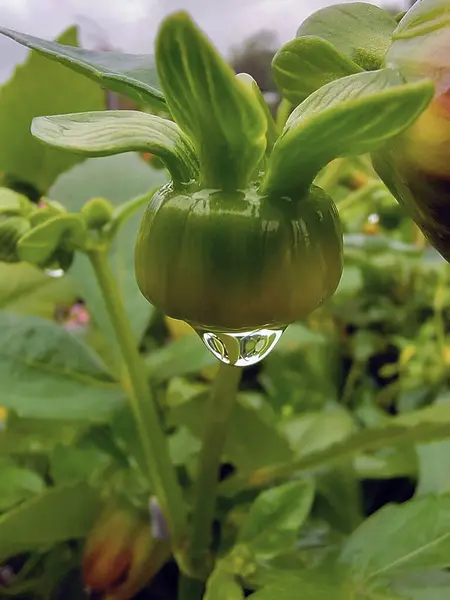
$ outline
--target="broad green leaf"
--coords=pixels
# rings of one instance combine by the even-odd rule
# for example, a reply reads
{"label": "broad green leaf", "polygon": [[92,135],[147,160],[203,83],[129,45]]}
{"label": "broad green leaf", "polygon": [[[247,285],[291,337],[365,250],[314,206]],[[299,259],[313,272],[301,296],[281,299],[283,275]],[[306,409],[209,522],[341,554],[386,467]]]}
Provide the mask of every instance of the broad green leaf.
{"label": "broad green leaf", "polygon": [[218,568],[212,573],[207,582],[205,595],[203,596],[203,600],[244,600],[244,594],[242,588],[235,580],[233,576],[226,572],[221,570]]}
{"label": "broad green leaf", "polygon": [[[151,105],[158,109],[164,109],[165,105],[162,93],[157,86],[157,77],[153,56],[126,54],[109,51],[94,51],[71,47],[70,40],[63,36],[58,42],[51,42],[32,36],[0,27],[0,33],[31,49],[35,50],[42,55],[88,77],[103,86],[142,103]],[[45,110],[39,114],[49,114]],[[75,107],[67,109],[73,111]],[[86,110],[91,110],[95,107],[91,107]]]}
{"label": "broad green leaf", "polygon": [[198,29],[186,13],[180,12],[168,17],[161,25],[156,42],[156,57],[159,78],[170,110],[176,122],[187,133],[194,143],[201,165],[201,184],[206,187],[236,190],[246,187],[265,152],[267,123],[265,114],[259,103],[255,101],[254,93],[248,86],[237,79],[232,69],[219,55],[212,44]]}
{"label": "broad green leaf", "polygon": [[319,449],[306,453],[298,459],[282,465],[264,468],[248,476],[232,478],[222,486],[223,493],[231,494],[244,487],[259,487],[284,478],[293,474],[333,465],[345,459],[349,459],[366,452],[370,452],[397,445],[421,443],[444,439],[450,436],[450,406],[443,404],[439,404],[413,411],[391,418],[379,426],[364,429]]}
{"label": "broad green leaf", "polygon": [[60,486],[49,490],[24,503],[0,517],[0,561],[24,552],[45,550],[63,541],[81,538],[89,532],[100,506],[99,493],[85,483],[79,483],[74,485]]}
{"label": "broad green leaf", "polygon": [[349,565],[356,580],[366,582],[377,580],[384,581],[400,575],[417,572],[421,570],[447,568],[450,564],[450,494],[439,496],[430,496],[409,501],[401,505],[387,505],[367,519],[350,537],[344,547],[340,559],[343,564]]}
{"label": "broad green leaf", "polygon": [[[105,104],[104,94],[100,87],[87,79],[62,67],[32,52],[24,65],[18,67],[10,80],[0,88],[0,169],[15,179],[32,185],[42,194],[46,192],[58,175],[79,162],[82,158],[61,153],[56,150],[42,146],[30,133],[31,120],[36,116],[78,111],[99,110],[103,109]],[[76,29],[71,28],[60,37],[61,43],[73,45],[77,43]],[[75,52],[80,50],[66,46]]]}
{"label": "broad green leaf", "polygon": [[173,377],[195,373],[206,367],[216,364],[217,360],[206,348],[197,336],[186,335],[158,349],[152,351],[147,358],[146,362],[148,369],[151,382],[155,384],[165,381]]}
{"label": "broad green leaf", "polygon": [[[292,454],[286,439],[277,431],[275,423],[268,424],[256,409],[245,405],[239,395],[237,404],[234,410],[228,433],[224,451],[224,459],[234,464],[239,471],[247,474],[258,468],[290,460]],[[208,400],[207,394],[203,392],[195,396],[189,401],[182,403],[171,410],[169,416],[169,425],[185,426],[190,432],[198,438],[202,435]]]}
{"label": "broad green leaf", "polygon": [[38,317],[29,317],[0,312],[0,378],[2,382],[2,389],[0,393],[0,404],[15,411],[19,416],[46,419],[57,419],[96,422],[106,422],[110,420],[115,411],[125,403],[124,393],[116,381],[111,379],[100,359],[80,340],[56,324]]}
{"label": "broad green leaf", "polygon": [[409,600],[445,600],[450,597],[450,574],[446,571],[426,571],[426,572],[411,573],[413,574],[401,578],[395,582],[395,589],[399,591],[402,595]]}
{"label": "broad green leaf", "polygon": [[28,314],[32,314],[52,319],[54,318],[58,307],[68,307],[76,301],[78,294],[73,282],[68,276],[57,278],[51,277],[35,267],[24,263],[8,264],[0,262],[0,310]]}
{"label": "broad green leaf", "polygon": [[450,451],[450,440],[442,440],[442,441],[419,445],[416,447],[418,458],[418,482],[416,490],[416,495],[421,496],[429,494],[442,494],[450,491],[450,467],[448,459]]}
{"label": "broad green leaf", "polygon": [[188,182],[198,174],[198,161],[191,143],[175,123],[157,116],[137,111],[122,111],[89,112],[41,117],[33,119],[31,131],[34,136],[51,146],[87,156],[107,156],[132,151],[149,152],[156,155],[164,162],[176,182]]}
{"label": "broad green leaf", "polygon": [[[167,181],[165,173],[151,168],[134,153],[109,157],[90,159],[60,177],[49,192],[50,197],[61,202],[69,211],[78,212],[84,203],[92,197],[104,197],[117,207],[124,202],[144,194]],[[123,223],[115,240],[110,256],[112,267],[125,302],[126,310],[137,339],[140,339],[149,322],[152,310],[151,306],[142,296],[137,286],[134,273],[134,244],[142,215],[146,207],[142,206]],[[117,357],[118,352],[114,333],[97,283],[89,261],[84,254],[77,253],[70,271],[70,275],[85,302],[96,323],[106,338],[108,344],[103,346],[102,350]]]}
{"label": "broad green leaf", "polygon": [[275,56],[272,63],[272,71],[275,82],[283,97],[296,106],[302,102],[311,94],[324,85],[336,80],[362,71],[361,67],[340,52],[329,42],[318,37],[307,36],[294,39],[282,46]]}
{"label": "broad green leaf", "polygon": [[434,88],[431,82],[427,81],[404,85],[400,76],[389,68],[378,71],[358,73],[327,84],[315,92],[296,108],[290,116],[281,136],[274,146],[264,187],[266,192],[278,194],[291,194],[295,192],[297,199],[308,189],[317,174],[328,162],[338,157],[366,153],[379,147],[387,140],[403,131],[422,113],[433,97]]}
{"label": "broad green leaf", "polygon": [[311,480],[291,482],[262,492],[252,504],[240,530],[237,541],[238,545],[245,545],[253,555],[260,559],[267,559],[287,550],[293,546],[299,534],[299,529],[309,515],[314,498],[314,486]]}
{"label": "broad green leaf", "polygon": [[0,513],[36,494],[42,493],[45,489],[45,484],[41,477],[32,470],[10,464],[0,465]]}
{"label": "broad green leaf", "polygon": [[88,482],[94,484],[97,482],[93,479],[101,474],[111,465],[112,457],[101,449],[91,444],[83,444],[76,446],[67,446],[59,445],[55,447],[49,459],[52,479],[54,483],[58,485],[80,481]]}
{"label": "broad green leaf", "polygon": [[[347,600],[351,599],[359,600],[369,600],[369,598],[363,598],[363,596],[356,596],[351,581],[345,579],[345,573],[340,573],[333,569],[316,568],[309,571],[301,571],[296,574],[284,574],[276,580],[251,596],[253,600]],[[372,599],[375,600],[389,600],[382,597]]]}
{"label": "broad green leaf", "polygon": [[374,70],[384,66],[384,56],[391,42],[392,34],[397,25],[393,16],[388,12],[371,4],[359,2],[344,4],[337,4],[317,11],[304,21],[297,32],[297,37],[306,36],[315,36],[331,43],[339,52],[343,54],[366,70]]}

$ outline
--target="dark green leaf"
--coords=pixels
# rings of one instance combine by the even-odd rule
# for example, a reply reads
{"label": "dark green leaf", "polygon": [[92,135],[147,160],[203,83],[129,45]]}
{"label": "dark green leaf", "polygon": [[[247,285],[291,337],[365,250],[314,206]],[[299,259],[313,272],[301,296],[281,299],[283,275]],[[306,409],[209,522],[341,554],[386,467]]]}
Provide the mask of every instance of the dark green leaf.
{"label": "dark green leaf", "polygon": [[360,67],[339,51],[328,41],[315,37],[299,37],[282,46],[275,56],[272,63],[272,71],[275,82],[283,97],[296,106],[302,102],[311,94],[324,85],[340,78],[363,71]]}
{"label": "dark green leaf", "polygon": [[200,32],[186,13],[180,12],[168,17],[160,28],[156,44],[156,55],[159,78],[170,110],[175,120],[194,142],[200,160],[202,185],[206,187],[238,190],[245,187],[264,154],[266,145],[266,117],[252,90],[236,78],[234,72],[220,56],[206,37]]}
{"label": "dark green leaf", "polygon": [[174,341],[159,349],[152,351],[146,360],[150,378],[153,383],[159,383],[168,380],[170,378],[197,372],[206,367],[216,364],[217,360],[206,348],[197,336],[187,335]]}
{"label": "dark green leaf", "polygon": [[233,576],[224,571],[223,571],[218,568],[213,572],[208,580],[206,587],[206,592],[202,600],[244,600],[244,594],[240,585],[235,581]]}
{"label": "dark green leaf", "polygon": [[198,173],[198,161],[191,143],[175,123],[157,116],[137,111],[117,111],[89,112],[34,118],[32,125],[32,134],[46,144],[86,156],[107,156],[132,151],[150,152],[161,158],[171,173],[174,180],[178,182],[187,182],[196,177]]}
{"label": "dark green leaf", "polygon": [[297,32],[297,37],[306,36],[315,36],[323,39],[335,46],[337,50],[366,70],[378,69],[384,65],[384,56],[391,42],[392,34],[397,24],[393,16],[388,12],[371,4],[359,2],[344,4],[337,4],[323,9],[316,12],[303,22]]}
{"label": "dark green leaf", "polygon": [[[74,73],[55,63],[46,60],[33,52],[24,65],[18,67],[12,79],[0,88],[0,169],[15,179],[32,185],[38,189],[40,193],[45,193],[49,187],[60,173],[70,168],[82,160],[80,157],[67,155],[41,145],[30,133],[30,125],[33,118],[40,115],[90,110],[100,110],[104,108],[105,101],[104,94],[100,87],[83,77]],[[76,30],[72,27],[59,39],[66,44],[77,44]],[[72,52],[83,52],[76,48],[65,46]]]}
{"label": "dark green leaf", "polygon": [[246,546],[254,556],[260,559],[267,559],[287,550],[294,545],[299,533],[299,529],[309,515],[314,497],[314,486],[311,480],[291,482],[262,492],[252,504],[239,533],[237,543]]}
{"label": "dark green leaf", "polygon": [[328,162],[338,157],[366,153],[380,146],[387,140],[403,131],[422,113],[433,97],[434,88],[431,82],[423,81],[412,84],[403,84],[400,76],[389,68],[380,71],[359,73],[330,83],[317,90],[292,112],[281,136],[274,146],[264,187],[266,191],[278,194],[290,194],[295,192],[297,198],[308,188],[317,174]]}
{"label": "dark green leaf", "polygon": [[45,489],[45,484],[41,477],[36,473],[28,469],[10,464],[0,465],[0,513],[36,494],[42,493]]}
{"label": "dark green leaf", "polygon": [[98,422],[108,421],[112,415],[125,402],[124,393],[117,383],[111,379],[101,361],[85,344],[58,325],[38,317],[27,317],[0,312],[0,378],[4,387],[1,399],[3,405],[13,410],[21,416],[33,418],[58,419]]}
{"label": "dark green leaf", "polygon": [[[92,197],[105,197],[116,207],[130,199],[144,194],[167,181],[165,172],[152,169],[134,153],[109,157],[90,159],[60,177],[50,191],[51,198],[61,201],[67,209],[73,212],[79,211],[87,200]],[[127,313],[137,338],[140,339],[149,321],[152,308],[139,292],[134,275],[134,245],[140,221],[145,207],[141,208],[132,214],[122,226],[115,240],[110,256],[112,267],[125,302]],[[70,274],[94,319],[108,342],[101,347],[102,355],[118,355],[117,347],[113,330],[97,283],[89,261],[84,254],[77,253]]]}
{"label": "dark green leaf", "polygon": [[83,537],[89,532],[100,505],[98,493],[84,483],[79,484],[56,487],[41,494],[0,517],[0,561],[23,552],[44,550],[60,542]]}
{"label": "dark green leaf", "polygon": [[405,574],[427,569],[440,569],[450,566],[450,495],[444,495],[439,497],[431,496],[410,501],[401,505],[389,505],[384,507],[365,521],[350,537],[344,547],[341,556],[341,562],[350,565],[354,578],[365,583],[379,579],[381,581]]}
{"label": "dark green leaf", "polygon": [[[145,104],[150,104],[159,109],[164,109],[165,105],[163,95],[157,87],[157,78],[153,55],[138,55],[126,54],[108,51],[94,51],[72,47],[69,40],[62,38],[59,43],[48,41],[4,28],[0,28],[0,33],[36,51],[46,57],[64,65],[79,73],[87,76],[107,88]],[[48,82],[44,79],[42,83],[48,87]],[[39,114],[49,114],[45,110]],[[74,111],[74,107],[67,109]],[[56,90],[51,89],[51,94]]]}

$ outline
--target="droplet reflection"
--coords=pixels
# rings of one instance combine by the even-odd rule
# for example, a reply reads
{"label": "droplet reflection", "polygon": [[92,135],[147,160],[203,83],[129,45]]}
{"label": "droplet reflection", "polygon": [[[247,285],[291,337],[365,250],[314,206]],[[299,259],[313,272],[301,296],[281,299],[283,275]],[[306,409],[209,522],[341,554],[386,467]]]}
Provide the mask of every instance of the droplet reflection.
{"label": "droplet reflection", "polygon": [[223,363],[243,367],[254,365],[265,358],[272,350],[280,339],[284,329],[262,329],[244,332],[227,332],[209,331],[195,327],[196,332],[213,355]]}

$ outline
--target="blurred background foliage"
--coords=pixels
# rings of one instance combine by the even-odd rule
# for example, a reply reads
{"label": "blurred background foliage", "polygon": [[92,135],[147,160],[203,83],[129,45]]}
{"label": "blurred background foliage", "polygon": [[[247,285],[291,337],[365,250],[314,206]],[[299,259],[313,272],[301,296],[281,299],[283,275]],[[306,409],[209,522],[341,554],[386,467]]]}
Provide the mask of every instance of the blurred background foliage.
{"label": "blurred background foliage", "polygon": [[[335,160],[318,177],[318,182],[336,201],[345,229],[345,271],[336,295],[306,321],[291,325],[272,354],[261,364],[246,370],[226,445],[221,484],[220,516],[215,539],[222,552],[233,552],[232,540],[260,489],[289,479],[314,482],[315,493],[291,539],[273,547],[262,562],[241,562],[237,572],[249,590],[265,581],[267,564],[285,575],[302,568],[317,569],[359,535],[366,540],[358,552],[380,551],[396,521],[396,515],[369,535],[359,534],[366,518],[387,504],[438,497],[449,514],[450,465],[448,458],[450,431],[450,275],[448,266],[433,249],[376,176],[367,157]],[[69,272],[42,272],[26,264],[0,264],[0,598],[85,599],[91,590],[110,600],[138,597],[159,600],[175,598],[177,572],[164,543],[150,541],[159,516],[147,508],[150,491],[142,474],[140,453],[120,376],[122,367],[98,288],[85,258],[78,255]],[[130,106],[126,101],[56,64],[33,54],[0,89],[0,157],[1,185],[42,203],[47,198],[60,202],[69,210],[78,210],[87,199],[100,196],[117,205],[165,182],[166,175],[149,155],[128,154],[84,161],[43,148],[29,134],[30,120],[37,115]],[[133,245],[141,213],[137,213],[124,226],[113,249],[113,265],[170,441],[170,452],[189,495],[209,385],[218,366],[189,326],[162,316],[141,298],[133,277]],[[423,514],[408,516],[412,529],[403,536],[405,554],[418,553],[416,563],[396,572],[395,589],[408,590],[419,600],[450,596],[450,583],[441,569],[446,548],[434,560],[422,549],[449,534],[446,521],[431,529],[426,518],[431,505],[425,504]],[[236,70],[252,73],[274,107],[277,102],[269,67],[278,42],[271,31],[264,31],[233,49],[230,59]],[[76,29],[69,29],[61,39],[76,44]],[[423,571],[434,568],[433,582]]]}

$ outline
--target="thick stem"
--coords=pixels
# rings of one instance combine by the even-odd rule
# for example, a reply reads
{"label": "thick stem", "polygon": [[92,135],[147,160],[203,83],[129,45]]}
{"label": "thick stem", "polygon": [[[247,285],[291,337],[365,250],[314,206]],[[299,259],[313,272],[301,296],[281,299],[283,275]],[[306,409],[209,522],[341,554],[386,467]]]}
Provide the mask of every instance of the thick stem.
{"label": "thick stem", "polygon": [[127,370],[128,379],[126,383],[130,390],[130,400],[147,465],[149,479],[163,511],[171,536],[174,549],[179,548],[185,536],[186,518],[185,509],[181,489],[177,481],[175,470],[171,462],[166,438],[162,429],[156,407],[148,384],[146,371],[137,347],[136,340],[127,317],[124,305],[108,260],[107,252],[102,250],[93,250],[88,254],[104,299]]}
{"label": "thick stem", "polygon": [[[190,572],[200,578],[208,570],[212,525],[215,513],[217,484],[218,484],[220,463],[240,381],[242,369],[221,363],[212,388],[206,420],[201,449],[198,462],[197,475],[194,485],[194,502],[191,537],[188,550],[187,563]],[[185,600],[198,599],[198,584],[184,580],[181,589],[181,597]]]}

